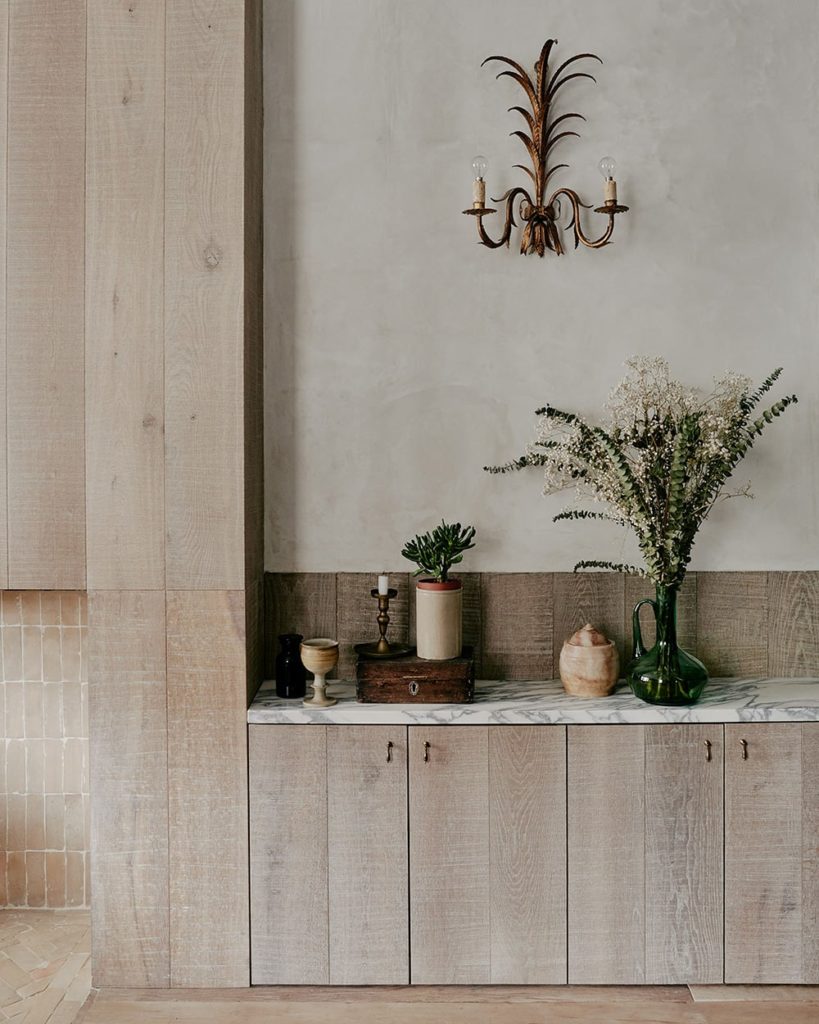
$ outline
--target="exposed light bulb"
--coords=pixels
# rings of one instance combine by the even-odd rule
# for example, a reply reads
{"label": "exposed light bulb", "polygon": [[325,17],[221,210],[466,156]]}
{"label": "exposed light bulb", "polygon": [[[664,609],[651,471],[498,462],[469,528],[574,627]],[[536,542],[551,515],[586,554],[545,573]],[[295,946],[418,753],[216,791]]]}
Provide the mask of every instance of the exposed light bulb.
{"label": "exposed light bulb", "polygon": [[601,159],[598,166],[603,177],[608,180],[614,179],[616,168],[616,162],[613,157],[607,156]]}
{"label": "exposed light bulb", "polygon": [[473,157],[472,166],[472,171],[473,169],[475,179],[484,179],[488,164],[486,158],[481,155]]}

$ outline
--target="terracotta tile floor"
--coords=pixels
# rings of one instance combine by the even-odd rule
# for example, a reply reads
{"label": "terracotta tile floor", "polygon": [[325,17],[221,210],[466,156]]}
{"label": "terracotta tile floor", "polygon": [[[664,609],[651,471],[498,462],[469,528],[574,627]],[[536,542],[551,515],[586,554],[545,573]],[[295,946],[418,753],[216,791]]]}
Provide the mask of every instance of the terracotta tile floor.
{"label": "terracotta tile floor", "polygon": [[8,1020],[21,1024],[72,1024],[89,993],[91,977],[90,952],[90,914],[81,910],[1,910],[0,915],[0,1021]]}

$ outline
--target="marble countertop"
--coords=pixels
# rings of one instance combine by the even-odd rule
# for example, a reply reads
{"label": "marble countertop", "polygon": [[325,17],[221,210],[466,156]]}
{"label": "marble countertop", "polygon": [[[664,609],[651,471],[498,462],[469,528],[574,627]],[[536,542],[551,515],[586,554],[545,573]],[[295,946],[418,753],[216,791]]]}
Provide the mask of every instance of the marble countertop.
{"label": "marble countertop", "polygon": [[586,699],[566,696],[559,680],[536,682],[477,681],[473,704],[360,704],[355,701],[355,683],[344,681],[328,681],[328,695],[338,697],[338,703],[329,709],[309,709],[300,702],[277,699],[272,681],[263,685],[248,711],[248,723],[296,724],[407,725],[457,724],[461,725],[516,724],[616,724],[782,722],[819,721],[819,679],[752,678],[748,679],[711,679],[698,705],[679,708],[653,706],[638,700],[622,682],[609,698]]}

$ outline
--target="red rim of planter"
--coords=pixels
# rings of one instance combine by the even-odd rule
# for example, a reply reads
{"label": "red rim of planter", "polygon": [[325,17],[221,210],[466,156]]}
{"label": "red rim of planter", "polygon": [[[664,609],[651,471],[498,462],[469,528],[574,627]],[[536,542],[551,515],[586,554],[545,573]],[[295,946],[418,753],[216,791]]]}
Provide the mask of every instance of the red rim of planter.
{"label": "red rim of planter", "polygon": [[461,589],[463,582],[459,579],[452,579],[445,582],[441,582],[430,579],[422,579],[416,583],[417,589],[432,591],[451,591]]}

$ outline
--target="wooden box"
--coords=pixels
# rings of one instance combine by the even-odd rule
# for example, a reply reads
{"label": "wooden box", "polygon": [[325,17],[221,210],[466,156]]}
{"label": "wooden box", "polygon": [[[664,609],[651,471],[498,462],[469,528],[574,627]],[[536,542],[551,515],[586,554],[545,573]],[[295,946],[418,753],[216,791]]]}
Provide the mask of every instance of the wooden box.
{"label": "wooden box", "polygon": [[427,661],[413,655],[399,658],[378,660],[359,658],[356,669],[357,701],[364,703],[447,704],[452,703],[471,703],[474,695],[475,673],[472,648],[465,647],[460,658],[444,661]]}

